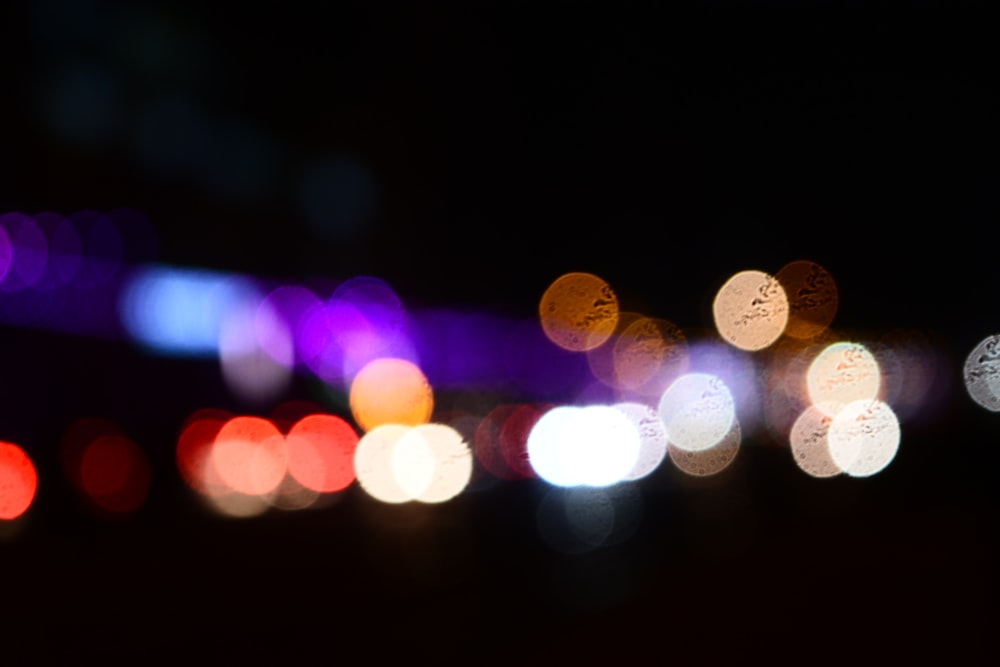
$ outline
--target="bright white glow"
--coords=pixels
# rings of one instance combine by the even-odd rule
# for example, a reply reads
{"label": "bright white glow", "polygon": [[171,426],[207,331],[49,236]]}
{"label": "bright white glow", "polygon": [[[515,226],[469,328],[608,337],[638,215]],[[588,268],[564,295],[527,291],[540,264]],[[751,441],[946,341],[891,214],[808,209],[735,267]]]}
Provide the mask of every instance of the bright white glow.
{"label": "bright white glow", "polygon": [[735,405],[729,389],[719,377],[709,374],[693,373],[681,376],[665,391],[659,402],[658,411],[660,418],[665,426],[669,443],[678,448],[689,451],[698,451],[712,448],[729,432],[735,419]]}
{"label": "bright white glow", "polygon": [[358,482],[367,493],[376,499],[388,503],[402,503],[412,500],[412,496],[400,485],[393,469],[392,457],[397,442],[409,432],[410,427],[396,424],[385,424],[374,428],[368,432],[359,440],[354,456],[354,464]]}
{"label": "bright white glow", "polygon": [[570,440],[563,437],[564,426],[583,408],[567,406],[560,406],[545,412],[534,425],[529,433],[526,445],[529,461],[536,474],[544,480],[556,486],[573,486],[578,483],[574,474],[573,459],[576,453]]}
{"label": "bright white glow", "polygon": [[827,435],[831,457],[838,467],[849,475],[856,477],[866,477],[882,471],[895,458],[900,440],[900,426],[895,414],[886,403],[876,400],[859,400],[848,404],[833,418]]}
{"label": "bright white glow", "polygon": [[433,479],[435,470],[435,453],[427,442],[422,433],[411,428],[393,445],[390,457],[390,465],[392,474],[401,491],[411,499],[417,498],[428,489]]}
{"label": "bright white glow", "polygon": [[140,269],[129,278],[118,302],[119,314],[126,329],[137,342],[160,353],[174,355],[215,356],[218,352],[222,324],[232,309],[242,307],[249,301],[256,303],[256,292],[248,279],[235,275],[199,270],[153,265]]}
{"label": "bright white glow", "polygon": [[607,486],[622,481],[635,465],[639,455],[639,432],[630,419],[622,412],[610,406],[597,405],[580,408],[556,408],[544,414],[534,426],[529,434],[527,443],[529,458],[536,473],[543,479],[556,486]]}
{"label": "bright white glow", "polygon": [[[472,452],[459,432],[449,425],[430,423],[413,427],[411,433],[418,436],[425,444],[430,453],[433,464],[433,470],[429,481],[422,491],[413,495],[416,500],[427,503],[439,503],[444,502],[456,496],[466,488],[471,478],[472,470]],[[410,438],[409,434],[403,438],[404,442]]]}

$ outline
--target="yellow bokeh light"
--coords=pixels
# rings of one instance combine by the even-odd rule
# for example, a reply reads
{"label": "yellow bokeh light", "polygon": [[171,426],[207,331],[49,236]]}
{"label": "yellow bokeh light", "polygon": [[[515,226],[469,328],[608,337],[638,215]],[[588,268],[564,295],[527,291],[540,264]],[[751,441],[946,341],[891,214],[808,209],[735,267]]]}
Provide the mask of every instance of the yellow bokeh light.
{"label": "yellow bokeh light", "polygon": [[823,349],[812,362],[807,373],[807,389],[811,402],[831,417],[845,404],[859,400],[871,400],[877,398],[881,384],[881,373],[880,368],[873,354],[862,344],[842,341],[830,345]]}
{"label": "yellow bokeh light", "polygon": [[763,272],[750,270],[735,274],[720,288],[713,303],[713,314],[717,330],[726,341],[738,348],[750,351],[763,349],[775,342],[782,335],[788,321],[788,302],[784,289],[775,278]]}
{"label": "yellow bokeh light", "polygon": [[541,298],[539,306],[540,321],[545,334],[553,343],[566,350],[581,352],[595,348],[607,341],[615,330],[619,314],[618,300],[608,283],[593,274],[576,272],[562,275],[548,287]]}
{"label": "yellow bokeh light", "polygon": [[429,422],[433,409],[433,392],[428,380],[419,367],[407,360],[395,358],[381,358],[369,362],[355,377],[351,385],[349,397],[350,408],[355,420],[362,430],[367,431],[384,424],[397,424],[413,426]]}

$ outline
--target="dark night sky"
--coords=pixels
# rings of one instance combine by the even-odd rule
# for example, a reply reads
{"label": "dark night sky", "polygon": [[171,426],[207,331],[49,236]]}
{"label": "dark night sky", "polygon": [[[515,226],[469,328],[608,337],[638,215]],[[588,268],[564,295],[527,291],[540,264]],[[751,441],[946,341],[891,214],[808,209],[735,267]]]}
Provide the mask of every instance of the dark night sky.
{"label": "dark night sky", "polygon": [[[566,271],[589,271],[607,278],[625,304],[689,327],[709,327],[713,292],[731,273],[750,268],[773,272],[794,259],[811,259],[831,270],[842,292],[836,327],[868,333],[908,328],[924,331],[949,365],[934,408],[904,427],[900,453],[886,472],[869,479],[814,480],[800,473],[782,448],[746,444],[733,468],[713,480],[692,480],[665,468],[643,482],[642,526],[624,544],[575,558],[554,553],[538,536],[534,520],[542,485],[516,482],[435,507],[383,507],[354,488],[329,510],[238,521],[213,519],[190,499],[172,467],[172,444],[183,417],[206,405],[247,410],[226,393],[216,365],[151,357],[128,344],[8,327],[0,329],[0,438],[23,443],[37,459],[43,484],[24,533],[0,544],[0,651],[94,653],[143,661],[162,652],[189,660],[203,649],[220,656],[364,657],[367,645],[399,657],[424,649],[445,659],[588,660],[595,655],[714,663],[755,654],[782,660],[845,657],[904,660],[932,651],[969,665],[983,658],[996,615],[996,417],[971,404],[961,386],[961,361],[976,342],[998,330],[996,260],[998,101],[992,35],[925,25],[917,29],[818,15],[787,28],[772,15],[710,17],[570,3],[447,10],[343,2],[331,8],[249,3],[241,8],[51,0],[3,10],[0,51],[0,212],[130,208],[145,212],[159,236],[159,261],[292,280],[379,275],[415,307],[495,308],[529,317],[546,285]],[[97,415],[119,421],[145,445],[155,469],[149,504],[125,522],[97,519],[78,508],[49,452],[72,419]],[[310,227],[300,197],[304,173],[331,156],[347,156],[365,165],[376,186],[365,226],[333,237]],[[220,157],[179,141],[181,166],[156,166],[135,147],[144,112],[159,102],[179,99],[199,110],[211,136],[228,147]],[[67,127],[51,103],[59,84],[75,77],[102,92],[86,121]],[[304,380],[289,398],[318,400]]]}

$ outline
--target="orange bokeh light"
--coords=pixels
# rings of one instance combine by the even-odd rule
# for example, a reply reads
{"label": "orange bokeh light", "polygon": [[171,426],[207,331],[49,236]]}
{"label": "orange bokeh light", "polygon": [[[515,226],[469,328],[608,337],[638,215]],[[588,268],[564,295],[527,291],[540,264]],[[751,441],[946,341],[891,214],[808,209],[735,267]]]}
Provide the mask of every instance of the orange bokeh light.
{"label": "orange bokeh light", "polygon": [[566,350],[581,352],[596,348],[608,340],[614,331],[619,318],[619,304],[616,296],[606,281],[593,274],[576,272],[565,274],[554,281],[545,291],[540,301],[539,308],[540,321],[546,335],[553,343]]}
{"label": "orange bokeh light", "polygon": [[355,420],[362,430],[368,431],[380,425],[391,424],[414,426],[428,422],[433,410],[433,391],[427,379],[419,367],[407,360],[396,358],[379,358],[365,365],[352,382],[349,397],[350,407]]}

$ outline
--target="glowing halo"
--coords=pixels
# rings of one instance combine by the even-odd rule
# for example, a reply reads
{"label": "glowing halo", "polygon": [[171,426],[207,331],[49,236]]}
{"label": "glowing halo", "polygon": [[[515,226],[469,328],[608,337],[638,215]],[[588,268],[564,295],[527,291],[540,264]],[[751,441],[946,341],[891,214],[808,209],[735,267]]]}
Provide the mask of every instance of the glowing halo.
{"label": "glowing halo", "polygon": [[569,351],[582,352],[601,346],[611,336],[617,323],[619,310],[617,298],[607,282],[592,273],[566,273],[554,281],[545,291],[540,301],[539,308],[540,321],[546,336],[557,346]]}

